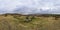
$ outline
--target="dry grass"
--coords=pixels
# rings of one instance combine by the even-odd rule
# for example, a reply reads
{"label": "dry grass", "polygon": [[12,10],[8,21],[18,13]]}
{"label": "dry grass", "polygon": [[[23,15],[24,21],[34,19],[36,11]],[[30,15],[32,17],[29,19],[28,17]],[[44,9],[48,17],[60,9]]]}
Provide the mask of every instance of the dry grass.
{"label": "dry grass", "polygon": [[[0,30],[60,30],[60,19],[59,17],[56,21],[55,17],[49,16],[51,17],[41,17],[35,16],[34,19],[31,19],[33,20],[27,23],[28,22],[24,22],[27,16],[23,16],[15,15],[7,15],[9,16],[0,15]],[[32,16],[29,16],[30,19]]]}

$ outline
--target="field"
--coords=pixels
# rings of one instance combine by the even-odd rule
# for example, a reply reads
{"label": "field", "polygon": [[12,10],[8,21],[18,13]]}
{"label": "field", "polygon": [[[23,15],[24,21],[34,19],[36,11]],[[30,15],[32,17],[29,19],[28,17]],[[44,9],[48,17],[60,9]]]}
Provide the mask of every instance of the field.
{"label": "field", "polygon": [[58,15],[54,16],[55,15],[50,16],[51,15],[46,16],[36,15],[38,16],[34,15],[36,16],[30,15],[23,15],[13,14],[15,15],[7,14],[8,15],[4,14],[2,15],[0,15],[0,30],[60,30],[60,16],[56,16]]}

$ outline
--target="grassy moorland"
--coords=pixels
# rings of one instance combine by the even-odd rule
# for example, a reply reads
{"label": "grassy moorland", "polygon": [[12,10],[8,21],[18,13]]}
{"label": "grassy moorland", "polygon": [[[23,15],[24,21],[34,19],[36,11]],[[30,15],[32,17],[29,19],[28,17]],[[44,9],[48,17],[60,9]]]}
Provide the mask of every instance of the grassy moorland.
{"label": "grassy moorland", "polygon": [[60,15],[26,15],[14,14],[2,14],[4,15],[0,15],[0,30],[60,30]]}

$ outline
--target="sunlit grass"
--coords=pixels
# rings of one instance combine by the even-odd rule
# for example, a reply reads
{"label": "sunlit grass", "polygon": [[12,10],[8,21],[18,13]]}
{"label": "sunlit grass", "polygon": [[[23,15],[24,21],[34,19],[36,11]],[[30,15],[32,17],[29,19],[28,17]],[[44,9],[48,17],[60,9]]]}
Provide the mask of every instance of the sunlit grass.
{"label": "sunlit grass", "polygon": [[[4,15],[2,16],[0,16],[0,30],[56,30],[54,29],[59,30],[60,30],[60,23],[59,25],[60,21],[60,17],[58,20],[55,20],[55,17],[50,16],[52,17],[43,17],[33,16],[35,17],[31,20],[33,21],[28,22],[24,22],[27,16],[23,16],[22,14],[22,16],[16,15],[9,15],[5,17]],[[32,18],[32,16],[29,16],[29,18]],[[56,27],[57,27],[57,28],[56,29]]]}

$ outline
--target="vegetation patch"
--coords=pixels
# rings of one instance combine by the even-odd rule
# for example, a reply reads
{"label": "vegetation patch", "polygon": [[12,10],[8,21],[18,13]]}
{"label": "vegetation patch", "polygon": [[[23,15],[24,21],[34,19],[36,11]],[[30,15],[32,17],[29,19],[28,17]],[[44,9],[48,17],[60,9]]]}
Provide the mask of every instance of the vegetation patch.
{"label": "vegetation patch", "polygon": [[5,15],[0,15],[0,30],[60,30],[60,23],[59,25],[60,21],[60,16],[58,15],[26,15],[14,14],[3,14]]}

